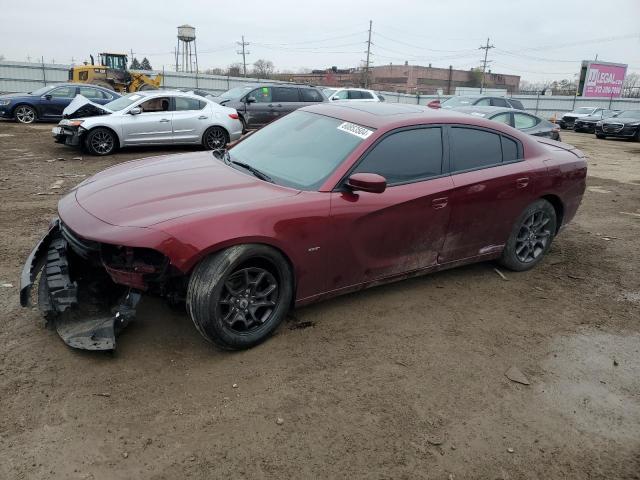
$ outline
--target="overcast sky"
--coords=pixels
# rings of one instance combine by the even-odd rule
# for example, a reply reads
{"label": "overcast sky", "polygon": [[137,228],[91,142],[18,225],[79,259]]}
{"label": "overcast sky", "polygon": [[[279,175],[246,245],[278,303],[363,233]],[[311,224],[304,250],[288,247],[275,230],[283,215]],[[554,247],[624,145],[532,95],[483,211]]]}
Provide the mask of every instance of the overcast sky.
{"label": "overcast sky", "polygon": [[242,59],[236,52],[242,34],[249,43],[247,63],[262,59],[271,60],[277,69],[324,68],[334,65],[341,67],[357,66],[365,56],[368,22],[373,20],[372,59],[374,65],[409,62],[415,64],[467,69],[479,65],[483,52],[477,48],[489,38],[495,48],[489,51],[492,71],[515,74],[532,81],[571,78],[578,72],[581,59],[592,59],[629,64],[629,71],[640,71],[640,0],[593,1],[589,0],[472,0],[422,1],[392,0],[303,2],[298,0],[242,1],[184,0],[177,2],[132,2],[128,0],[61,2],[26,0],[0,0],[3,22],[0,31],[0,54],[9,60],[34,61],[44,55],[45,62],[78,63],[101,51],[133,51],[140,60],[146,55],[155,69],[174,68],[173,51],[176,45],[177,26],[187,22],[196,28],[200,69],[227,66]]}

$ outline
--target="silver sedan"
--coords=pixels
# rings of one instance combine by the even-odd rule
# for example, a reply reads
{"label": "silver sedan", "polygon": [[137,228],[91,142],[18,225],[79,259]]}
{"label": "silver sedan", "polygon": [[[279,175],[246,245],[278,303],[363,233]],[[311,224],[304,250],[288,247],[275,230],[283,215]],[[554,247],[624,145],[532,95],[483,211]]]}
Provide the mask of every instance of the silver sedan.
{"label": "silver sedan", "polygon": [[104,105],[100,105],[78,95],[63,112],[64,119],[51,131],[56,142],[72,146],[81,146],[94,155],[107,155],[113,153],[117,148],[141,145],[200,144],[209,149],[223,148],[227,143],[239,139],[242,133],[242,125],[235,109],[222,106],[205,98],[193,94],[174,91],[143,91],[126,95]]}

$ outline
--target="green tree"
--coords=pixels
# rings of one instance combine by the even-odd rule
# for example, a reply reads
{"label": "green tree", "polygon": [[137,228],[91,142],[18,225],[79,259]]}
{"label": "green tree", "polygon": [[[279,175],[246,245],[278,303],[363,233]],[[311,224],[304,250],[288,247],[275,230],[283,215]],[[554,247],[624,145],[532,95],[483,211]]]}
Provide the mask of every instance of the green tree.
{"label": "green tree", "polygon": [[140,62],[139,62],[137,58],[134,57],[131,62],[130,65],[130,69],[135,70],[140,70],[141,68]]}
{"label": "green tree", "polygon": [[140,65],[140,69],[143,70],[153,70],[153,69],[149,61],[146,57],[144,57]]}

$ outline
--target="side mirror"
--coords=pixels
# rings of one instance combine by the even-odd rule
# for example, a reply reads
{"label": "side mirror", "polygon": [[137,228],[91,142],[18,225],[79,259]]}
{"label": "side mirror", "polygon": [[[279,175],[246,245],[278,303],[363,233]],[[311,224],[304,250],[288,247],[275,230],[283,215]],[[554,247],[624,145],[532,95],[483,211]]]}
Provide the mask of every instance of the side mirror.
{"label": "side mirror", "polygon": [[245,99],[245,103],[249,104],[251,103],[255,103],[256,101],[255,97],[248,97]]}
{"label": "side mirror", "polygon": [[43,97],[47,100],[51,100],[52,99],[52,95],[51,94],[47,94]]}
{"label": "side mirror", "polygon": [[348,178],[346,184],[351,190],[358,191],[362,191],[372,193],[381,193],[385,191],[387,184],[386,179],[380,175],[372,173],[355,173]]}
{"label": "side mirror", "polygon": [[129,114],[133,115],[137,115],[142,113],[142,109],[139,107],[133,107],[129,112]]}

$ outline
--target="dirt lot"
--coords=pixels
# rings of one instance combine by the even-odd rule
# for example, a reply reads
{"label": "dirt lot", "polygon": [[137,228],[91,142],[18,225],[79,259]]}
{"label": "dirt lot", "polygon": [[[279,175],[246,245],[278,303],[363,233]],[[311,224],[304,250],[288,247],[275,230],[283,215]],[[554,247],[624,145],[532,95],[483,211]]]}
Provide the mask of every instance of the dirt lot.
{"label": "dirt lot", "polygon": [[[120,336],[118,353],[109,355],[72,351],[44,326],[36,311],[21,310],[18,303],[18,278],[22,263],[54,213],[59,195],[86,176],[117,162],[180,150],[131,150],[106,159],[96,159],[51,142],[48,125],[20,126],[0,122],[0,312],[0,479],[352,478],[507,479],[531,478],[614,479],[640,478],[640,144],[614,140],[598,141],[592,135],[565,133],[564,138],[590,155],[589,189],[576,219],[557,239],[548,258],[534,271],[519,274],[506,272],[506,281],[496,274],[493,264],[479,264],[354,294],[299,310],[267,343],[247,352],[225,354],[203,341],[185,313],[169,310],[160,300],[144,299],[136,322]],[[532,382],[527,386],[509,381],[504,372],[514,365]],[[60,189],[50,189],[59,179],[64,181]]]}

